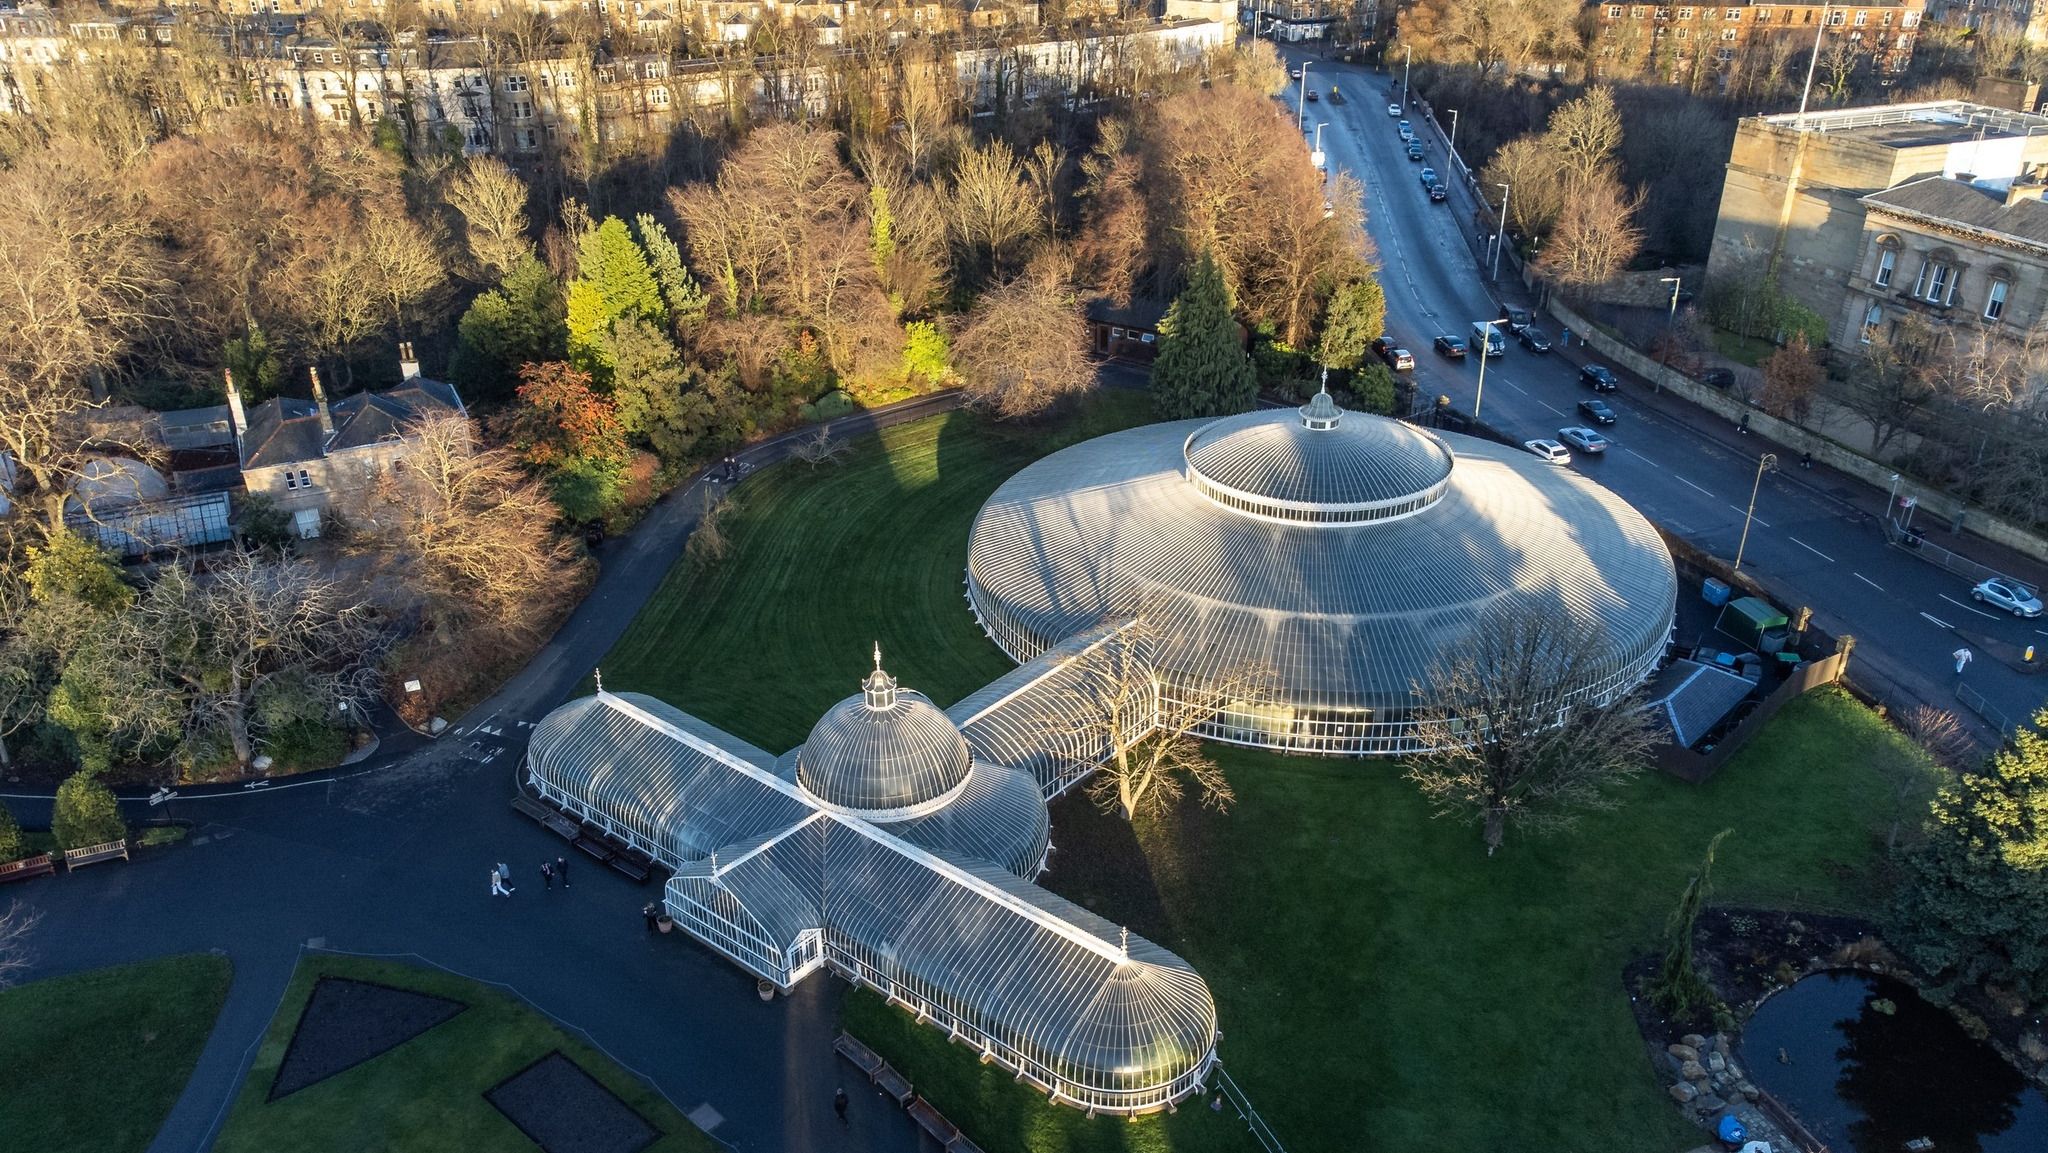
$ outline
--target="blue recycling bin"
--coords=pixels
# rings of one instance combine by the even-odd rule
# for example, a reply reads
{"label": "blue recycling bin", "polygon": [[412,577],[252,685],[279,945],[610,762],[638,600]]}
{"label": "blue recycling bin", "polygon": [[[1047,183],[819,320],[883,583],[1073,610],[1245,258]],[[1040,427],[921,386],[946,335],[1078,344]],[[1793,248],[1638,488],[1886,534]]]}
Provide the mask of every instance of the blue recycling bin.
{"label": "blue recycling bin", "polygon": [[1707,604],[1717,607],[1726,606],[1731,595],[1731,588],[1729,584],[1716,578],[1705,579],[1702,588],[1702,596]]}

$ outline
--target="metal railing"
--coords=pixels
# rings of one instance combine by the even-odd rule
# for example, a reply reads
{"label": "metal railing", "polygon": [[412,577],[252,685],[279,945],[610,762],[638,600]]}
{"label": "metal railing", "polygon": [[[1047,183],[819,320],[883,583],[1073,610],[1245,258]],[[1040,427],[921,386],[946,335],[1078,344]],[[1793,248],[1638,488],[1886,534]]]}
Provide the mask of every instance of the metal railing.
{"label": "metal railing", "polygon": [[1284,1146],[1252,1105],[1243,1091],[1219,1063],[1214,1070],[1216,1076],[1215,1085],[1219,1094],[1238,1114],[1247,1125],[1250,1133],[1266,1153],[1285,1153]]}
{"label": "metal railing", "polygon": [[1954,695],[1960,703],[1997,731],[2001,739],[2009,740],[2015,730],[2015,726],[2003,711],[1989,702],[1983,695],[1966,683],[1957,682]]}
{"label": "metal railing", "polygon": [[1890,544],[1946,571],[1960,576],[1974,584],[1993,578],[2014,579],[1999,570],[1970,559],[1928,539],[1923,531],[1917,531],[1889,516],[1883,519],[1884,531]]}

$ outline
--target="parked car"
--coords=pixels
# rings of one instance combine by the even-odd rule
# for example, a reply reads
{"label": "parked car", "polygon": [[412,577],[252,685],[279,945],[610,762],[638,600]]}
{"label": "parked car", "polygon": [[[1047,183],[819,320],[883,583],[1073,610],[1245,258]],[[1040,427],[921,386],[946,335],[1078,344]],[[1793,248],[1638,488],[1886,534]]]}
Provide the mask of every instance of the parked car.
{"label": "parked car", "polygon": [[1546,439],[1534,439],[1523,442],[1522,448],[1556,465],[1567,465],[1571,463],[1571,454],[1561,443]]}
{"label": "parked car", "polygon": [[1618,381],[1609,369],[1599,364],[1587,364],[1582,367],[1579,374],[1581,381],[1597,392],[1612,392],[1618,390]]}
{"label": "parked car", "polygon": [[1420,170],[1419,177],[1420,182],[1426,189],[1436,184],[1438,179],[1437,174],[1433,167],[1425,166]]}
{"label": "parked car", "polygon": [[1616,423],[1617,417],[1613,409],[1600,399],[1589,399],[1579,402],[1578,409],[1595,423],[1601,425],[1611,425]]}
{"label": "parked car", "polygon": [[1418,141],[1411,141],[1408,145],[1406,150],[1408,158],[1412,161],[1421,161],[1424,156],[1424,149],[1422,144]]}
{"label": "parked car", "polygon": [[1387,112],[1390,117],[1399,117],[1402,113],[1402,106],[1398,103],[1389,103],[1387,107]]}
{"label": "parked car", "polygon": [[1405,119],[1397,121],[1397,131],[1405,141],[1413,136],[1411,122]]}
{"label": "parked car", "polygon": [[1703,371],[1699,378],[1701,382],[1714,388],[1726,390],[1733,386],[1735,379],[1733,371],[1726,368],[1714,368]]}
{"label": "parked car", "polygon": [[1460,338],[1448,335],[1438,335],[1433,342],[1433,346],[1436,352],[1449,359],[1464,359],[1467,354],[1465,342]]}
{"label": "parked car", "polygon": [[1375,353],[1396,371],[1413,370],[1414,360],[1409,350],[1397,346],[1390,337],[1382,336],[1374,341],[1372,347]]}
{"label": "parked car", "polygon": [[2039,618],[2043,612],[2043,602],[2033,590],[2007,578],[1992,578],[1979,583],[1973,590],[1974,599],[2006,610],[2021,618]]}
{"label": "parked car", "polygon": [[1611,444],[1605,437],[1592,429],[1581,426],[1570,426],[1558,430],[1559,439],[1580,451],[1590,454],[1603,454]]}
{"label": "parked car", "polygon": [[1552,345],[1546,333],[1533,326],[1525,326],[1516,334],[1519,342],[1530,351],[1538,353],[1549,353],[1552,349]]}
{"label": "parked car", "polygon": [[1448,191],[1446,186],[1440,182],[1430,186],[1428,190],[1429,199],[1433,202],[1445,202],[1448,197]]}

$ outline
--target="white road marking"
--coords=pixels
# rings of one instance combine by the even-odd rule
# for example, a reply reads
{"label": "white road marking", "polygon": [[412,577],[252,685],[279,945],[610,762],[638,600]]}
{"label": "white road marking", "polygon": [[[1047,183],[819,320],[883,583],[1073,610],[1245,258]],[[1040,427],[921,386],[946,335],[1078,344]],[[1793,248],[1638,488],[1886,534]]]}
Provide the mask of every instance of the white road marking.
{"label": "white road marking", "polygon": [[1918,613],[1923,618],[1940,627],[1946,629],[1952,629],[1954,626],[1944,621],[1925,612]]}
{"label": "white road marking", "polygon": [[1834,563],[1836,559],[1805,543],[1797,537],[1788,535],[1788,537],[1792,542],[1822,558],[1830,563]]}
{"label": "white road marking", "polygon": [[1675,473],[1670,474],[1674,478],[1702,493],[1711,497],[1714,493]]}
{"label": "white road marking", "polygon": [[1885,591],[1882,586],[1864,576],[1859,572],[1852,573],[1860,580],[1881,592]]}
{"label": "white road marking", "polygon": [[1940,598],[1952,604],[1987,618],[1995,620],[2000,619],[1997,615],[1983,610],[1966,603],[1957,600],[1945,594],[1939,594]]}
{"label": "white road marking", "polygon": [[1738,513],[1744,513],[1754,520],[1755,523],[1767,529],[1772,527],[1769,522],[1758,516],[1754,516],[1750,514],[1746,514],[1743,508],[1730,504],[1729,507]]}
{"label": "white road marking", "polygon": [[1624,451],[1647,464],[1655,465],[1655,462],[1631,449],[1624,448]]}

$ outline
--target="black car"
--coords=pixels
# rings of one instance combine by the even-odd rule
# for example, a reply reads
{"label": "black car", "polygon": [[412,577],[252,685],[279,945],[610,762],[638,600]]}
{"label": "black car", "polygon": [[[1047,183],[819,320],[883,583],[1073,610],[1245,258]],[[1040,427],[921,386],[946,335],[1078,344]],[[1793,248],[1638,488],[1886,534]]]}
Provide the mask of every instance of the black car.
{"label": "black car", "polygon": [[1424,159],[1425,151],[1420,141],[1411,141],[1407,147],[1407,156],[1410,161],[1419,162]]}
{"label": "black car", "polygon": [[1721,368],[1715,368],[1704,371],[1699,378],[1701,382],[1715,388],[1725,390],[1731,388],[1734,383],[1734,374],[1731,369]]}
{"label": "black car", "polygon": [[1320,98],[1316,90],[1308,89],[1305,94],[1307,102],[1318,102]]}
{"label": "black car", "polygon": [[1447,186],[1440,182],[1428,187],[1428,198],[1433,202],[1443,202],[1447,200],[1448,194]]}
{"label": "black car", "polygon": [[1517,338],[1522,345],[1529,350],[1536,353],[1549,353],[1553,348],[1547,335],[1541,330],[1532,326],[1526,326],[1517,333]]}
{"label": "black car", "polygon": [[1450,359],[1464,359],[1467,354],[1466,344],[1461,338],[1448,335],[1438,335],[1433,342],[1433,347],[1441,355]]}
{"label": "black car", "polygon": [[1596,424],[1609,425],[1616,423],[1616,414],[1604,401],[1597,399],[1588,399],[1579,403],[1578,409]]}
{"label": "black car", "polygon": [[1618,390],[1618,381],[1608,368],[1596,364],[1587,364],[1580,369],[1580,380],[1597,392],[1612,392]]}

